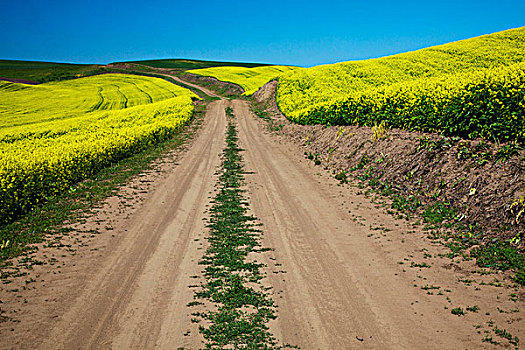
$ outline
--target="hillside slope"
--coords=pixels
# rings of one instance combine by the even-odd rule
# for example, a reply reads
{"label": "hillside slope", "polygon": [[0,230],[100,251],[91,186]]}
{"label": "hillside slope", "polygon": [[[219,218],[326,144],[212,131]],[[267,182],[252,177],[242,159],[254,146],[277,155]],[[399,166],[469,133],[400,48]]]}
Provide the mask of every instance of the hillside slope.
{"label": "hillside slope", "polygon": [[103,73],[106,71],[104,66],[93,64],[80,64],[58,63],[51,62],[29,61],[5,60],[0,60],[0,80],[4,79],[28,81],[32,82],[41,83],[53,81],[63,80]]}
{"label": "hillside slope", "polygon": [[160,59],[156,60],[141,60],[137,61],[115,62],[117,63],[124,64],[128,63],[137,64],[154,68],[175,69],[189,70],[190,69],[201,69],[213,67],[229,66],[238,67],[244,67],[249,68],[263,66],[267,66],[267,64],[256,63],[240,62],[207,61],[203,60],[183,59]]}
{"label": "hillside slope", "polygon": [[299,70],[303,68],[287,66],[269,66],[248,68],[242,67],[235,67],[226,66],[222,67],[215,67],[203,69],[188,70],[187,73],[216,78],[221,81],[228,82],[241,86],[244,91],[244,95],[252,95],[265,84],[270,81],[277,78],[283,74]]}
{"label": "hillside slope", "polygon": [[[277,93],[277,101],[280,109],[290,119],[305,124],[348,124],[373,125],[387,116],[396,116],[402,120],[390,120],[390,126],[423,131],[434,131],[455,134],[443,128],[432,130],[421,125],[421,121],[437,112],[433,124],[440,123],[465,105],[465,100],[476,105],[472,109],[461,111],[459,121],[467,124],[478,123],[465,115],[483,116],[483,111],[492,104],[498,105],[506,95],[518,96],[517,101],[506,101],[501,111],[497,109],[488,114],[514,118],[522,111],[523,66],[519,64],[525,60],[525,27],[461,41],[382,58],[321,66],[294,71],[280,77]],[[482,131],[459,130],[467,136],[484,136]],[[493,85],[497,85],[498,94],[492,94]],[[511,133],[520,133],[513,125]]]}
{"label": "hillside slope", "polygon": [[119,74],[106,74],[98,76],[32,86],[23,84],[0,82],[0,193],[0,223],[8,222],[21,214],[33,209],[35,205],[58,193],[67,189],[73,184],[90,176],[111,163],[127,157],[168,138],[179,130],[190,120],[193,113],[193,100],[198,97],[190,91],[160,79]]}

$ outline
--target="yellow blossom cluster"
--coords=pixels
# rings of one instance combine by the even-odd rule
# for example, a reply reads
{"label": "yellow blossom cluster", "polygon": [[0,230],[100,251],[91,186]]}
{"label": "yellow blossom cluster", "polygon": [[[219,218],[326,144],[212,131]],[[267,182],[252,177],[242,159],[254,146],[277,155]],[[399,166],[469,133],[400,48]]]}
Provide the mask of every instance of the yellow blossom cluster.
{"label": "yellow blossom cluster", "polygon": [[347,62],[298,70],[280,76],[277,92],[277,103],[282,112],[290,119],[303,124],[344,124],[374,125],[383,121],[390,127],[397,127],[413,130],[436,132],[464,137],[488,137],[502,140],[523,139],[523,104],[523,71],[525,59],[525,27],[397,55],[370,60]]}

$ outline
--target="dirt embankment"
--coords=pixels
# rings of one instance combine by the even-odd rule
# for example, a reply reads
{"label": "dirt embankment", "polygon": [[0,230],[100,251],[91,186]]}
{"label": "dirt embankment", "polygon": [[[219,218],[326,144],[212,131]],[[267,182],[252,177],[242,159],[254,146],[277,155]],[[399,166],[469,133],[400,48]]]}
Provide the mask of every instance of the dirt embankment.
{"label": "dirt embankment", "polygon": [[469,141],[397,129],[387,130],[379,139],[373,140],[374,131],[370,127],[347,126],[304,126],[291,123],[279,112],[275,99],[276,81],[267,84],[253,96],[262,103],[282,127],[282,132],[292,139],[308,153],[321,161],[321,165],[339,172],[354,169],[353,174],[361,177],[368,171],[368,175],[383,174],[380,180],[389,182],[408,195],[413,195],[425,205],[439,201],[449,203],[458,210],[458,215],[465,222],[482,224],[486,239],[492,235],[504,235],[507,239],[525,230],[525,225],[519,214],[524,204],[511,205],[521,197],[525,188],[525,164],[523,160],[525,152],[510,145],[497,145],[493,143],[479,140]]}
{"label": "dirt embankment", "polygon": [[204,86],[214,90],[215,91],[224,96],[229,97],[238,96],[245,92],[240,86],[232,83],[221,81],[213,77],[201,76],[189,73],[185,73],[183,76],[184,80]]}

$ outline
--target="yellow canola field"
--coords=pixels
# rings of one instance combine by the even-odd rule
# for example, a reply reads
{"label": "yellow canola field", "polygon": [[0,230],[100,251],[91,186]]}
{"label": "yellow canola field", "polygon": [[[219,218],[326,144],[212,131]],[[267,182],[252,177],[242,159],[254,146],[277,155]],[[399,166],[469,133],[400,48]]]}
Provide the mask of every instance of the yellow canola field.
{"label": "yellow canola field", "polygon": [[242,87],[246,91],[242,94],[249,96],[256,92],[257,90],[270,81],[277,78],[284,73],[295,71],[302,69],[298,67],[284,66],[265,66],[250,68],[224,66],[226,67],[215,67],[203,69],[188,70],[187,73],[213,77],[221,81],[234,83]]}
{"label": "yellow canola field", "polygon": [[430,78],[395,84],[379,88],[357,91],[347,96],[345,100],[318,106],[310,110],[306,116],[296,112],[291,114],[291,118],[300,124],[333,124],[374,126],[384,122],[389,126],[413,131],[434,132],[471,139],[479,137],[492,140],[525,142],[525,62],[518,64],[436,78]]}
{"label": "yellow canola field", "polygon": [[[465,86],[465,76],[459,78],[455,84],[453,76],[513,65],[525,61],[525,27],[522,27],[479,37],[392,56],[375,59],[340,63],[297,70],[280,77],[277,93],[277,103],[282,112],[291,119],[304,123],[314,123],[335,124],[353,119],[347,117],[340,107],[351,104],[346,102],[362,94],[370,97],[376,89],[388,90],[390,85],[394,89],[419,89],[429,82],[450,78],[449,82],[442,86],[446,89],[455,89],[458,85]],[[359,113],[363,113],[366,109],[365,104]],[[433,98],[431,93],[426,98]],[[364,116],[360,115],[361,121]]]}
{"label": "yellow canola field", "polygon": [[30,210],[37,204],[48,197],[67,189],[74,183],[86,178],[112,163],[138,152],[151,145],[164,140],[180,130],[191,119],[193,112],[193,99],[199,98],[188,90],[172,84],[161,79],[117,74],[108,74],[68,81],[49,83],[34,86],[4,82],[0,83],[0,222],[7,222],[19,215]]}

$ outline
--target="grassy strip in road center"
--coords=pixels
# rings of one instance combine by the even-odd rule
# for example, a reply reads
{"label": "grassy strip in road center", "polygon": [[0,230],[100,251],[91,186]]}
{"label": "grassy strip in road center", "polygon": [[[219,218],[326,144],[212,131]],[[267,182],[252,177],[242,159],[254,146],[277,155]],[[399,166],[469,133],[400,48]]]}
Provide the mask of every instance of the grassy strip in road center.
{"label": "grassy strip in road center", "polygon": [[[210,230],[208,240],[210,245],[200,263],[205,266],[204,273],[205,281],[195,293],[195,299],[206,300],[214,306],[213,311],[201,312],[193,312],[194,316],[206,321],[206,326],[201,325],[199,329],[206,341],[206,349],[217,349],[225,347],[239,349],[281,349],[288,346],[279,346],[267,325],[270,320],[276,318],[276,307],[269,293],[270,287],[262,286],[261,281],[266,275],[261,270],[265,265],[256,261],[253,255],[271,250],[260,246],[260,231],[255,217],[248,215],[248,210],[242,187],[244,173],[236,129],[232,121],[233,113],[229,106],[226,111],[230,119],[226,136],[227,145],[223,153],[222,171],[219,178],[219,190],[214,200],[208,225]],[[192,302],[189,306],[197,305],[201,302]]]}

